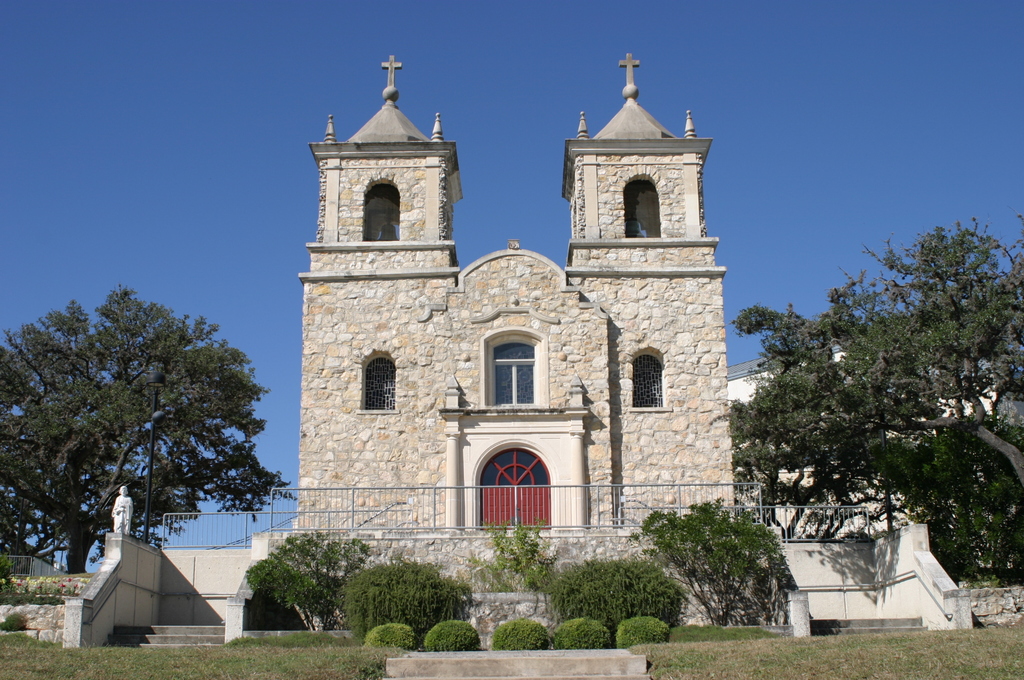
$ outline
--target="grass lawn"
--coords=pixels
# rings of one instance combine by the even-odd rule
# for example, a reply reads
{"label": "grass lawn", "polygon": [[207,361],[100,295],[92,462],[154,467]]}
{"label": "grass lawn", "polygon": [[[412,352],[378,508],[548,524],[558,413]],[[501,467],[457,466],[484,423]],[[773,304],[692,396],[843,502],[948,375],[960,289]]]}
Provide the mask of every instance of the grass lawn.
{"label": "grass lawn", "polygon": [[652,664],[651,674],[654,680],[705,680],[727,678],[731,680],[788,680],[792,679],[849,680],[857,679],[898,680],[1018,680],[1024,677],[1024,629],[987,629],[960,631],[941,631],[896,635],[862,635],[804,638],[774,638],[726,642],[674,643],[633,648],[640,653],[645,653]]}
{"label": "grass lawn", "polygon": [[[774,638],[712,642],[671,643],[634,648],[652,662],[651,674],[655,680],[721,679],[744,680],[836,679],[921,680],[927,679],[1016,680],[1024,677],[1024,629],[991,629],[985,630],[932,632],[885,636],[869,635],[795,639]],[[0,641],[0,679],[33,680],[371,680],[382,677],[385,658],[400,651],[372,649],[296,639],[300,647],[285,647],[279,642],[201,649],[150,650],[123,648],[98,648],[67,650],[20,636],[1,636]]]}

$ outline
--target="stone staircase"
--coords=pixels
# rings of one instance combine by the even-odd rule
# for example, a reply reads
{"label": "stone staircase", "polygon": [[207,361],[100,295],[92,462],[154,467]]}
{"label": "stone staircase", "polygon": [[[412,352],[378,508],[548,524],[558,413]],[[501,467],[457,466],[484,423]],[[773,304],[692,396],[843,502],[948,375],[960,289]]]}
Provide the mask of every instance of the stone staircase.
{"label": "stone staircase", "polygon": [[224,626],[163,626],[137,627],[115,626],[113,633],[108,636],[107,646],[157,648],[218,646],[224,644]]}
{"label": "stone staircase", "polygon": [[811,619],[811,636],[867,634],[884,634],[918,632],[928,630],[922,624],[921,618],[894,618],[890,619]]}
{"label": "stone staircase", "polygon": [[515,651],[410,653],[386,660],[386,677],[404,680],[585,680],[649,680],[646,657],[632,654],[627,650],[558,650],[554,651]]}

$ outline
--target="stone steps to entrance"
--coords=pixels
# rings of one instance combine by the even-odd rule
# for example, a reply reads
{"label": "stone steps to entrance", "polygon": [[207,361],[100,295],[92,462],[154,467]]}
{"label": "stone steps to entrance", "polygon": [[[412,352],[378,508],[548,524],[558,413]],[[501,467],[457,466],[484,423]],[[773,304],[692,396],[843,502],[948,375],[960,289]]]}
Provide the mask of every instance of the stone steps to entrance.
{"label": "stone steps to entrance", "polygon": [[811,634],[815,636],[836,635],[871,634],[885,634],[919,632],[927,630],[922,624],[921,618],[906,618],[894,619],[811,619]]}
{"label": "stone steps to entrance", "polygon": [[504,679],[527,680],[648,680],[646,657],[632,654],[627,650],[557,650],[553,651],[512,651],[425,653],[415,652],[386,660],[386,677],[404,680],[439,680],[453,678],[461,680],[493,680]]}
{"label": "stone steps to entrance", "polygon": [[139,627],[116,626],[112,634],[108,636],[107,646],[158,648],[205,646],[218,646],[224,643],[224,626],[161,626]]}

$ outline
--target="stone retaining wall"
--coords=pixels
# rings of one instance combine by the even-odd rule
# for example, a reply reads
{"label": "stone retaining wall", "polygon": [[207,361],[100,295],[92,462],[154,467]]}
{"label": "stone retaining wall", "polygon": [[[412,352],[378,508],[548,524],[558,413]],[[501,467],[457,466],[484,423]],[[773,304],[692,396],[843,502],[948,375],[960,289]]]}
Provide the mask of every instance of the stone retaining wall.
{"label": "stone retaining wall", "polygon": [[1005,588],[987,588],[970,590],[972,612],[976,621],[984,627],[1014,627],[1024,624],[1024,585]]}
{"label": "stone retaining wall", "polygon": [[28,636],[45,641],[63,643],[65,605],[0,605],[0,620],[4,620],[10,615],[16,613],[24,615],[27,619],[27,630],[23,631]]}

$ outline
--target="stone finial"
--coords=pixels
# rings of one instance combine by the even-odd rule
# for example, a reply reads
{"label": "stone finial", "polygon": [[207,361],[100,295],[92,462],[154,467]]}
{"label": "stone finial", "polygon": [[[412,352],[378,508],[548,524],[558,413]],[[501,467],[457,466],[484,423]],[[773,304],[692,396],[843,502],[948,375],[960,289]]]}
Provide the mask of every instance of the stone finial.
{"label": "stone finial", "polygon": [[585,117],[585,112],[580,111],[580,118],[577,135],[577,139],[588,139],[590,138]]}
{"label": "stone finial", "polygon": [[457,380],[454,375],[450,375],[446,381],[445,400],[445,407],[449,409],[455,409],[460,408],[461,389]]}
{"label": "stone finial", "polygon": [[507,244],[507,250],[520,250],[520,239],[508,239]]}
{"label": "stone finial", "polygon": [[579,378],[578,374],[575,373],[570,383],[569,394],[569,407],[584,407],[583,398],[584,392],[585,392],[582,380]]}
{"label": "stone finial", "polygon": [[442,125],[441,124],[441,114],[436,112],[435,119],[431,139],[433,141],[444,141]]}
{"label": "stone finial", "polygon": [[389,61],[381,63],[382,69],[388,70],[388,82],[387,86],[383,91],[382,95],[385,100],[385,105],[395,105],[399,97],[399,92],[395,85],[395,70],[402,70],[402,62],[395,62],[395,56],[390,54]]}
{"label": "stone finial", "polygon": [[329,115],[324,138],[324,143],[334,143],[337,141],[335,133],[334,121],[333,120],[333,115]]}
{"label": "stone finial", "polygon": [[627,53],[625,60],[619,60],[619,66],[626,69],[626,86],[623,88],[622,95],[627,100],[631,99],[635,101],[639,95],[639,90],[634,81],[633,68],[640,68],[640,61],[632,59],[632,53]]}
{"label": "stone finial", "polygon": [[684,138],[696,138],[697,136],[695,129],[695,127],[690,110],[687,110],[687,117]]}

